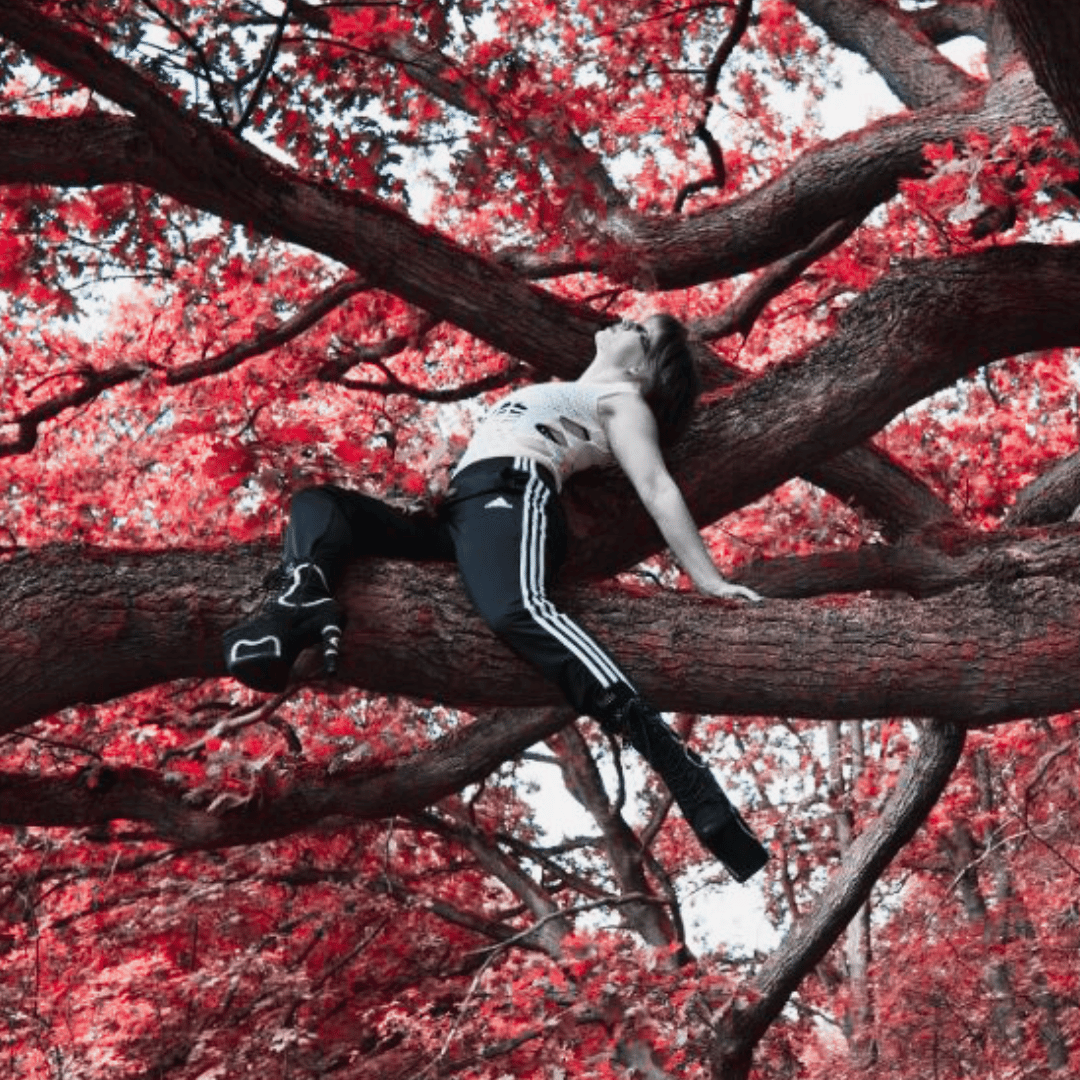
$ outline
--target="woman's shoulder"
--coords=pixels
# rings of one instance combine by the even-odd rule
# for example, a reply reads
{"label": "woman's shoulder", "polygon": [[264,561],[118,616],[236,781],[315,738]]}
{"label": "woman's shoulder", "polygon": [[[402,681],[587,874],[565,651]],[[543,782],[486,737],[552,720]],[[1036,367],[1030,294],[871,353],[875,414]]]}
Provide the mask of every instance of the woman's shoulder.
{"label": "woman's shoulder", "polygon": [[625,409],[634,410],[649,407],[639,386],[633,381],[591,384],[602,413],[609,413]]}

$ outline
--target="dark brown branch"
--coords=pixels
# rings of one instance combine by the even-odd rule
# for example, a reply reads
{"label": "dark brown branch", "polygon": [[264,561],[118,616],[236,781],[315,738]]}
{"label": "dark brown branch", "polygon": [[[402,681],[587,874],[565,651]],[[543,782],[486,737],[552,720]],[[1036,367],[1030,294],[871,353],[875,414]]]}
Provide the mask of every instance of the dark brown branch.
{"label": "dark brown branch", "polygon": [[1080,505],[1080,453],[1075,453],[1056,462],[1019,492],[1012,507],[1005,518],[1005,526],[1010,528],[1041,525],[1062,522],[1070,519]]}
{"label": "dark brown branch", "polygon": [[[94,153],[114,182],[126,168],[126,179],[149,186],[188,205],[301,245],[346,264],[376,287],[385,288],[418,307],[434,312],[497,347],[531,362],[561,368],[560,375],[574,375],[587,360],[600,318],[574,303],[545,294],[497,264],[429,228],[420,227],[401,212],[363,193],[340,191],[304,176],[197,116],[184,113],[158,85],[115,58],[88,37],[55,20],[49,20],[28,0],[11,0],[0,7],[0,34],[132,113],[139,123],[114,125],[128,138],[127,154],[121,159],[121,147],[95,144]],[[39,140],[29,179],[36,183],[97,183],[85,159],[69,143],[46,145]],[[0,139],[0,182],[19,182],[31,165],[22,147],[9,153]],[[65,127],[49,124],[48,133],[82,132],[77,119]],[[525,317],[544,332],[533,335],[522,322]]]}
{"label": "dark brown branch", "polygon": [[250,844],[289,835],[331,818],[351,820],[380,819],[415,811],[482,779],[501,763],[573,719],[565,708],[508,712],[504,710],[447,737],[408,760],[386,765],[350,766],[328,774],[324,767],[295,767],[286,786],[276,787],[274,777],[267,777],[268,789],[252,791],[241,805],[217,813],[208,812],[204,799],[149,769],[133,767],[100,768],[61,776],[4,775],[0,781],[0,823],[87,827],[124,819],[147,826],[146,839],[161,839],[183,849],[207,849]]}
{"label": "dark brown branch", "polygon": [[[251,339],[212,357],[165,371],[164,380],[167,385],[185,384],[232,370],[244,362],[289,342],[310,328],[337,307],[368,287],[356,278],[346,278],[334,285],[309,305],[275,328],[263,331]],[[40,426],[68,410],[89,404],[107,390],[146,377],[159,368],[149,364],[128,364],[102,371],[82,367],[56,377],[79,379],[80,385],[36,405],[22,415],[2,422],[19,430],[16,437],[0,444],[0,457],[29,453],[36,447]]]}
{"label": "dark brown branch", "polygon": [[771,300],[782,293],[821,257],[838,247],[856,231],[863,219],[854,216],[836,222],[828,227],[805,248],[779,261],[766,269],[718,316],[696,322],[693,327],[694,334],[705,340],[714,340],[736,333],[746,336],[750,333],[757,319]]}
{"label": "dark brown branch", "polygon": [[[597,766],[582,736],[575,727],[569,726],[550,738],[549,743],[556,752],[567,788],[599,825],[604,835],[606,854],[622,894],[647,896],[651,892],[645,872],[641,845],[617,808],[612,806],[608,798]],[[660,947],[669,945],[676,940],[675,929],[663,909],[655,903],[628,903],[621,910],[627,922],[647,943]]]}
{"label": "dark brown branch", "polygon": [[1080,142],[1080,75],[1077,68],[1077,59],[1080,54],[1080,7],[1072,0],[1000,0],[1000,6],[1004,11],[1037,81],[1051,99],[1074,139]]}
{"label": "dark brown branch", "polygon": [[221,123],[227,125],[229,121],[229,110],[222,100],[215,83],[213,69],[204,50],[197,40],[153,0],[143,0],[147,8],[155,14],[169,30],[190,50],[203,74],[215,113]]}
{"label": "dark brown branch", "polygon": [[1068,575],[1080,568],[1080,529],[1067,525],[1046,534],[1000,533],[989,535],[948,529],[936,536],[932,530],[917,539],[897,545],[867,545],[853,551],[836,551],[801,557],[780,558],[746,566],[734,578],[770,597],[794,598],[869,591],[899,591],[916,598],[932,596],[979,581],[1013,582],[1029,578]]}
{"label": "dark brown branch", "polygon": [[[758,378],[741,382],[704,414],[669,457],[698,521],[711,522],[763,495],[793,475],[804,474],[872,436],[902,410],[998,358],[1080,343],[1080,307],[1074,302],[1080,283],[1080,246],[1044,246],[1019,244],[955,258],[909,264],[878,282],[849,305],[837,331],[801,359],[774,368]],[[633,565],[649,548],[632,545],[630,537],[655,538],[629,490],[613,477],[584,475],[576,485],[567,485],[567,498],[576,516],[575,531],[598,539],[586,562],[585,552],[572,556],[575,571],[588,574],[596,567],[610,571],[614,561],[595,562],[608,543]],[[623,526],[615,537],[608,525],[617,511]]]}
{"label": "dark brown branch", "polygon": [[909,12],[908,16],[925,36],[935,45],[941,45],[957,38],[969,35],[985,39],[988,34],[989,10],[983,0],[949,0],[949,3],[937,3],[932,7]]}
{"label": "dark brown branch", "polygon": [[288,343],[318,323],[323,318],[355,295],[368,290],[368,283],[354,277],[347,277],[334,284],[312,302],[275,328],[262,331],[250,340],[237,345],[213,357],[168,370],[164,381],[169,385],[180,385],[229,371],[246,361]]}
{"label": "dark brown branch", "polygon": [[702,95],[704,106],[703,114],[694,130],[694,134],[704,145],[712,167],[712,175],[687,184],[678,192],[673,208],[675,213],[681,213],[686,201],[691,195],[710,188],[723,188],[726,183],[726,168],[721,147],[708,128],[708,120],[711,113],[720,77],[724,66],[748,28],[752,9],[753,0],[739,0],[739,4],[727,34],[714,55],[707,69]]}
{"label": "dark brown branch", "polygon": [[94,400],[108,389],[139,378],[147,374],[149,369],[145,366],[126,365],[102,372],[89,368],[80,368],[59,377],[79,379],[80,384],[73,389],[59,394],[33,407],[21,416],[4,421],[2,426],[15,426],[19,432],[14,438],[0,444],[0,457],[8,457],[31,452],[36,447],[40,425],[55,418],[67,410],[83,406]]}
{"label": "dark brown branch", "polygon": [[834,43],[862,55],[878,73],[901,102],[914,110],[977,92],[980,84],[941,53],[922,32],[918,22],[911,14],[873,0],[794,0],[800,11],[822,28]]}
{"label": "dark brown branch", "polygon": [[440,389],[422,388],[406,382],[397,377],[389,367],[374,359],[355,360],[350,366],[356,363],[367,363],[377,368],[385,376],[383,381],[375,382],[334,375],[325,368],[319,374],[320,379],[340,385],[350,390],[387,396],[400,395],[427,402],[446,403],[468,400],[480,394],[507,387],[524,373],[512,370],[493,373],[483,378],[455,387]]}
{"label": "dark brown branch", "polygon": [[233,128],[234,133],[239,135],[250,119],[265,88],[280,48],[283,35],[291,17],[294,0],[285,0],[272,37],[262,61],[254,86],[244,109]]}

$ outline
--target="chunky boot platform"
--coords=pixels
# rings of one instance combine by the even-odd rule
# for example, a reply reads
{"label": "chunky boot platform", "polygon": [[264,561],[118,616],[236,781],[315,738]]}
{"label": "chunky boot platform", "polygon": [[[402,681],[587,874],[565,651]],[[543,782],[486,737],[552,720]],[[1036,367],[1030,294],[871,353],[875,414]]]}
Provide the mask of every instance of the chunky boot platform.
{"label": "chunky boot platform", "polygon": [[647,702],[635,695],[620,705],[602,725],[609,734],[620,736],[632,745],[662,778],[699,841],[722,863],[737,881],[744,882],[765,865],[769,857],[767,849],[759,842],[737,810],[729,801],[706,764],[693,750],[686,746]]}
{"label": "chunky boot platform", "polygon": [[286,565],[268,575],[267,584],[272,593],[254,617],[228,630],[224,635],[225,663],[230,674],[251,688],[266,692],[279,692],[285,689],[294,662],[304,649],[321,643],[324,668],[328,675],[335,675],[345,617],[344,609],[331,597],[323,571],[313,562]]}

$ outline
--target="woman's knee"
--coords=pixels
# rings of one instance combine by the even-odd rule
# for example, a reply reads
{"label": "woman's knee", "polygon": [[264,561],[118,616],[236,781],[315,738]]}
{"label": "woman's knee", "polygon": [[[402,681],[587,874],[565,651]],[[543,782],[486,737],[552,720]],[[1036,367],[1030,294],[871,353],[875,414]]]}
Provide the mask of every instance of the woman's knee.
{"label": "woman's knee", "polygon": [[535,627],[534,621],[521,602],[511,598],[499,602],[489,603],[480,609],[480,613],[486,624],[496,636],[506,641],[512,641],[521,635],[532,632]]}

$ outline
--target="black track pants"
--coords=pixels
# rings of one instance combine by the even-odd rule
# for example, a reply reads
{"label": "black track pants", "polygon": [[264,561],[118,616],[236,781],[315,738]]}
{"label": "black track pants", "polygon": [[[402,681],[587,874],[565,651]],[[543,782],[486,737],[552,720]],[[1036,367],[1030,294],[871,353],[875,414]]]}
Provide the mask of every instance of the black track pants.
{"label": "black track pants", "polygon": [[376,556],[422,560],[456,560],[468,595],[487,624],[510,647],[556,685],[579,713],[603,718],[615,704],[637,691],[606,651],[583,628],[553,605],[547,593],[565,553],[566,526],[554,482],[544,469],[528,458],[495,458],[475,463],[456,475],[438,517],[400,511],[366,495],[331,486],[307,489],[295,496],[285,539],[286,562],[315,561],[334,585],[350,557]]}

